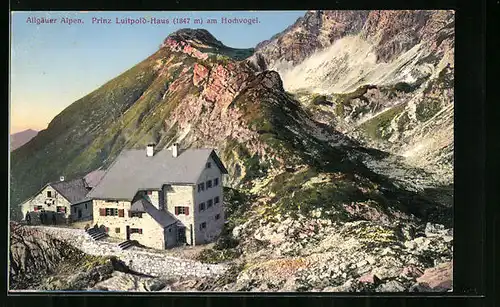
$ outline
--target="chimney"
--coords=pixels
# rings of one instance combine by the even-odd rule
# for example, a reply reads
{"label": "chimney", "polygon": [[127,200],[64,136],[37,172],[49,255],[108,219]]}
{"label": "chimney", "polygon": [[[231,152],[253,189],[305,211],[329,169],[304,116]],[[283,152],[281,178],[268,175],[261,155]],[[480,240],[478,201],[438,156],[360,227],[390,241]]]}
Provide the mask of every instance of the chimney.
{"label": "chimney", "polygon": [[60,180],[61,182],[65,180],[65,177],[64,176],[60,176]]}
{"label": "chimney", "polygon": [[178,143],[174,143],[172,147],[172,155],[173,157],[177,157],[178,155],[178,145],[179,145]]}
{"label": "chimney", "polygon": [[154,154],[154,148],[155,144],[151,143],[147,145],[147,148],[146,153],[148,157],[152,157]]}

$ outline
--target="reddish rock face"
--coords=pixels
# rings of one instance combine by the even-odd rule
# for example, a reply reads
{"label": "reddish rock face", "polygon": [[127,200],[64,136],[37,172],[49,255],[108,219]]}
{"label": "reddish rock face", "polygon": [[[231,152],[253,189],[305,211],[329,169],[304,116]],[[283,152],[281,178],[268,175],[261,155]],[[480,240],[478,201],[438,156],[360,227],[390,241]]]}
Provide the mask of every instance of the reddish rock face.
{"label": "reddish rock face", "polygon": [[219,64],[210,71],[208,83],[204,86],[204,90],[201,96],[208,101],[215,102],[224,110],[226,109],[233,100],[237,93],[242,90],[246,82],[250,75],[249,72],[239,70],[231,72],[223,66]]}
{"label": "reddish rock face", "polygon": [[426,269],[423,275],[417,278],[417,282],[428,286],[432,289],[452,289],[452,262],[448,262],[437,266],[433,268]]}
{"label": "reddish rock face", "polygon": [[181,52],[189,55],[199,59],[205,60],[208,58],[208,54],[202,53],[202,52],[183,41],[177,41],[173,39],[169,38],[167,38],[162,45],[162,47],[166,47],[175,52]]}
{"label": "reddish rock face", "polygon": [[195,86],[199,86],[198,85],[201,81],[205,80],[209,73],[209,70],[204,66],[197,63],[195,63],[194,68],[193,82]]}

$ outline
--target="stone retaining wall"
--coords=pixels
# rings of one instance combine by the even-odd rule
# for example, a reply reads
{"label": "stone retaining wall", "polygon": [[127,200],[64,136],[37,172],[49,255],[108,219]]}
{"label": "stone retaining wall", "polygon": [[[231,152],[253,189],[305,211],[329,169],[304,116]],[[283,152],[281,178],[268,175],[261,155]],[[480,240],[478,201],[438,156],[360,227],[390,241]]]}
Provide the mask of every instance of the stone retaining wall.
{"label": "stone retaining wall", "polygon": [[64,228],[41,226],[32,226],[48,233],[59,239],[64,240],[79,249],[88,254],[100,256],[115,256],[126,263],[131,269],[137,272],[157,277],[204,277],[220,275],[228,268],[224,265],[220,264],[206,264],[196,261],[171,257],[136,247],[126,250],[121,250],[116,243],[112,243],[103,241],[94,241],[84,230],[78,229]]}

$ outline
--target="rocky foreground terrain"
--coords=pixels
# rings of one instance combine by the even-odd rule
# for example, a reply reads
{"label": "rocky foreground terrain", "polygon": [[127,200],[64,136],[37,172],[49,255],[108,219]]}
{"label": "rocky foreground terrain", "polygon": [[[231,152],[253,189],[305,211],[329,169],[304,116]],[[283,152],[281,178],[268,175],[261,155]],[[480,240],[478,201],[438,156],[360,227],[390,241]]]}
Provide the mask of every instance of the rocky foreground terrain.
{"label": "rocky foreground terrain", "polygon": [[[215,149],[229,172],[223,183],[227,223],[221,236],[214,245],[195,252],[188,248],[175,255],[136,250],[140,260],[107,246],[92,247],[83,234],[65,237],[47,228],[17,228],[20,234],[11,244],[11,288],[26,289],[147,290],[146,280],[160,282],[155,290],[209,291],[450,291],[452,274],[453,130],[454,13],[449,11],[310,11],[287,29],[252,49],[236,49],[225,46],[207,31],[200,29],[181,29],[166,37],[159,50],[143,61],[72,104],[53,119],[47,128],[11,154],[11,217],[19,217],[18,204],[40,188],[40,183],[57,180],[62,172],[69,180],[110,165],[123,149],[142,148],[153,140],[159,149],[167,148],[175,142],[182,148],[210,147]],[[108,262],[106,275],[93,274],[85,286],[69,279],[54,259],[64,259],[68,253],[78,255],[77,261],[97,260],[92,265],[74,267],[82,277]],[[152,263],[174,263],[165,270]],[[66,249],[59,249],[55,240],[63,240]],[[36,262],[23,261],[33,253]],[[180,277],[186,271],[201,273]]]}
{"label": "rocky foreground terrain", "polygon": [[[452,230],[438,225],[428,224],[425,230],[406,225],[397,227],[383,226],[364,221],[341,224],[333,223],[329,220],[317,219],[314,223],[303,217],[296,219],[278,217],[275,222],[250,221],[235,228],[229,236],[220,238],[215,247],[205,249],[188,259],[176,257],[157,251],[152,251],[134,247],[130,250],[122,251],[114,244],[93,241],[83,230],[48,227],[27,227],[12,223],[10,290],[76,290],[99,291],[317,291],[332,292],[373,291],[381,292],[420,291],[452,291]],[[252,238],[243,236],[253,222],[259,229]],[[232,239],[232,248],[226,249],[220,247]],[[223,258],[228,256],[240,255],[231,261]],[[217,265],[206,262],[221,262]]]}

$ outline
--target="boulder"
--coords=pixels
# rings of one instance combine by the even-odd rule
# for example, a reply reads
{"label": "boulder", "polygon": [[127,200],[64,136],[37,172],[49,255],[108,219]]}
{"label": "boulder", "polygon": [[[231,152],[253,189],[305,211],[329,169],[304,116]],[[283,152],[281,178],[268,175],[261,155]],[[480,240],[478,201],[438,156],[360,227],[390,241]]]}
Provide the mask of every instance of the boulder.
{"label": "boulder", "polygon": [[452,289],[452,262],[448,262],[439,265],[433,268],[426,269],[423,274],[423,275],[417,278],[417,284],[414,285],[413,290],[421,292],[423,291],[444,292]]}

